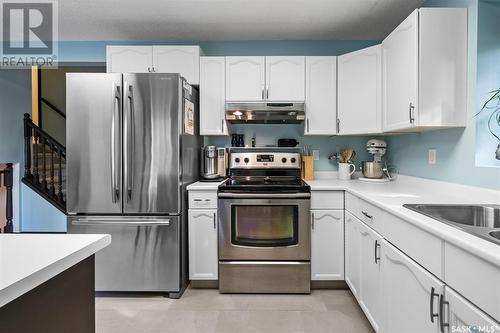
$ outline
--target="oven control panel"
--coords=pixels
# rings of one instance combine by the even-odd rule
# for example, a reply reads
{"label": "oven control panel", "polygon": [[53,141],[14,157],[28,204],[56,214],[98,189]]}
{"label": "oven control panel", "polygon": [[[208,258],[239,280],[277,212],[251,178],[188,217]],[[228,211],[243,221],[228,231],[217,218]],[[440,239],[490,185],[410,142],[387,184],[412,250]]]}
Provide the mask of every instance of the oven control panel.
{"label": "oven control panel", "polygon": [[279,152],[272,153],[264,152],[266,153],[258,152],[233,152],[230,157],[230,168],[260,169],[264,168],[281,169],[300,169],[301,165],[301,156],[299,153]]}

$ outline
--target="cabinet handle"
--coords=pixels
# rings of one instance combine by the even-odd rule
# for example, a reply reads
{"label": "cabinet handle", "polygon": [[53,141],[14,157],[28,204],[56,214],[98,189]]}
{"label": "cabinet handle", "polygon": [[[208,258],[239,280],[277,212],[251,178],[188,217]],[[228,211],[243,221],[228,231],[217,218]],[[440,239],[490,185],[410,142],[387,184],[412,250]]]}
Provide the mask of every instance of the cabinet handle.
{"label": "cabinet handle", "polygon": [[367,212],[362,211],[362,214],[368,218],[371,219],[373,218],[373,216],[368,214]]}
{"label": "cabinet handle", "polygon": [[224,119],[221,119],[221,133],[224,133]]}
{"label": "cabinet handle", "polygon": [[410,124],[414,124],[415,119],[414,116],[414,108],[415,108],[412,103],[410,103],[409,108],[409,112]]}
{"label": "cabinet handle", "polygon": [[445,305],[449,305],[449,302],[445,301],[444,300],[444,296],[445,295],[441,294],[439,304],[440,302],[439,311],[439,316],[440,322],[439,320],[440,328],[442,333],[445,333],[445,327],[449,327],[449,323],[445,323],[444,320],[444,307]]}
{"label": "cabinet handle", "polygon": [[377,255],[377,249],[380,248],[380,245],[377,240],[375,240],[374,253],[375,262],[377,265],[379,260],[380,262],[380,256]]}
{"label": "cabinet handle", "polygon": [[435,293],[435,288],[433,287],[431,288],[430,299],[430,319],[432,323],[434,323],[434,319],[435,317],[439,317],[439,315],[438,313],[434,313],[434,299],[435,295],[437,297],[440,295],[437,293]]}
{"label": "cabinet handle", "polygon": [[337,118],[337,123],[336,121],[337,125],[337,133],[340,133],[340,120],[341,119]]}
{"label": "cabinet handle", "polygon": [[217,226],[216,219],[216,214],[214,211],[213,216],[213,221],[214,229],[216,229],[216,224]]}
{"label": "cabinet handle", "polygon": [[266,91],[266,99],[269,99],[269,88],[267,88]]}
{"label": "cabinet handle", "polygon": [[263,88],[262,87],[261,92],[262,100],[266,99],[265,98],[265,91],[264,93],[265,89]]}
{"label": "cabinet handle", "polygon": [[314,225],[315,217],[314,213],[311,213],[311,225],[313,231],[314,229]]}
{"label": "cabinet handle", "polygon": [[309,119],[308,117],[306,121],[307,133],[309,133]]}

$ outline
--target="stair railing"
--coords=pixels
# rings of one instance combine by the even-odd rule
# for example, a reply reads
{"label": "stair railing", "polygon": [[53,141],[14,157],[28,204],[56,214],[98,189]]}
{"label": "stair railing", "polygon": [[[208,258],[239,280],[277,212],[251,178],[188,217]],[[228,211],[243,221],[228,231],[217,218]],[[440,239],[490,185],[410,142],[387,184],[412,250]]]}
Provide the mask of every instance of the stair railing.
{"label": "stair railing", "polygon": [[[2,170],[0,170],[0,176],[3,176],[3,184],[6,188],[6,224],[3,229],[3,233],[13,233],[13,194],[12,196],[13,190],[13,170],[12,163],[7,163],[5,168]],[[2,186],[2,177],[0,177],[0,186]],[[1,227],[0,232],[2,232]]]}
{"label": "stair railing", "polygon": [[25,161],[23,182],[51,203],[62,212],[66,213],[66,202],[64,184],[63,184],[65,175],[63,169],[65,169],[66,155],[66,151],[65,147],[43,130],[33,123],[29,114],[24,114],[24,159]]}

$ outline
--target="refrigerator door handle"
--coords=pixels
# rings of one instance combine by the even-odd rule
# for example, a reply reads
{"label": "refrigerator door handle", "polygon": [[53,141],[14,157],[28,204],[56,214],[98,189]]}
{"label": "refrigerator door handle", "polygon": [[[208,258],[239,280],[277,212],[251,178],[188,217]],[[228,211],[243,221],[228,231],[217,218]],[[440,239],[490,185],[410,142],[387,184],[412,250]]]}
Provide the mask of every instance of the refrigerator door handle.
{"label": "refrigerator door handle", "polygon": [[112,94],[113,92],[113,110],[112,114],[111,137],[111,175],[112,197],[112,202],[115,203],[119,200],[120,196],[120,191],[117,185],[118,184],[116,168],[116,159],[117,161],[116,152],[116,142],[117,128],[116,124],[117,112],[119,118],[121,103],[121,94],[120,87],[113,83]]}
{"label": "refrigerator door handle", "polygon": [[139,226],[169,226],[172,220],[168,219],[130,219],[108,218],[100,218],[102,219],[94,218],[84,218],[80,219],[77,219],[70,222],[74,225],[116,225]]}
{"label": "refrigerator door handle", "polygon": [[[126,185],[125,184],[127,193],[126,198],[127,202],[132,201],[133,171],[133,166],[131,160],[134,154],[134,139],[133,108],[134,104],[133,97],[133,86],[126,82],[125,85],[126,89],[127,107],[125,118],[124,127],[124,134],[125,132],[124,141],[125,145],[124,154],[124,173]],[[132,146],[129,146],[129,140],[132,140]],[[130,138],[129,138],[129,130],[130,132]]]}

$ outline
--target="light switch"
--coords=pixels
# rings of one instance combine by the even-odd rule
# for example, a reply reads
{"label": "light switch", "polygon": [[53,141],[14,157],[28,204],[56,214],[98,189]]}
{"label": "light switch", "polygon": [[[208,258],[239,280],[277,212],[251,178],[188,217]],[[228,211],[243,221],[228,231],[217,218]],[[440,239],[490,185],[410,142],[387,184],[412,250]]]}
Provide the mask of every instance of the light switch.
{"label": "light switch", "polygon": [[314,159],[316,161],[320,159],[320,150],[318,149],[313,149],[312,151],[313,157],[313,161]]}
{"label": "light switch", "polygon": [[437,156],[437,150],[435,149],[429,149],[428,152],[428,162],[431,166],[432,165],[436,164]]}

